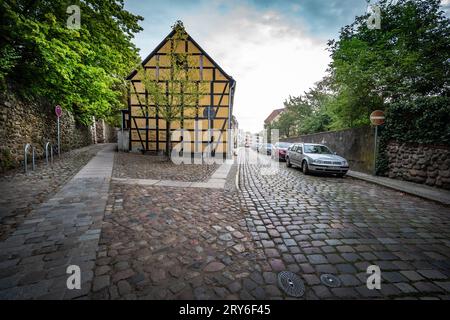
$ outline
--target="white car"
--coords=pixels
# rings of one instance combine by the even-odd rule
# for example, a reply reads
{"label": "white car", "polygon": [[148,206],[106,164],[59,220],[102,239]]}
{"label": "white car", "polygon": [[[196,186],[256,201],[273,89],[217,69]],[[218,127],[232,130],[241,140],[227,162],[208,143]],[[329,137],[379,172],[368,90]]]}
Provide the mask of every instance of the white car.
{"label": "white car", "polygon": [[346,159],[337,155],[330,150],[327,146],[319,144],[301,143],[297,143],[290,146],[288,149],[286,157],[286,163],[287,167],[291,167],[293,165],[301,167],[303,173],[308,174],[312,172],[335,174],[338,176],[343,177],[349,169],[349,165]]}

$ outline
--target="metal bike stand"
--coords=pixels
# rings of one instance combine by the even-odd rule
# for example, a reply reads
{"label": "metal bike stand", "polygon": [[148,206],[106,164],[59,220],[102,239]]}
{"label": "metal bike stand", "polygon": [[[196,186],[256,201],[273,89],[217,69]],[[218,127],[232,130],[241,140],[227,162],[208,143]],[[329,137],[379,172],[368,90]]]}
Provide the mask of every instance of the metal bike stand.
{"label": "metal bike stand", "polygon": [[48,147],[50,147],[50,154],[51,160],[51,164],[53,164],[53,145],[49,142],[48,141],[45,145],[46,159],[46,163],[48,166],[49,162],[49,156]]}
{"label": "metal bike stand", "polygon": [[31,144],[27,143],[24,148],[24,169],[26,174],[28,170],[28,163],[27,165],[28,160],[28,156],[27,156],[29,148],[31,147],[32,149],[32,169],[34,172],[35,168],[35,148]]}

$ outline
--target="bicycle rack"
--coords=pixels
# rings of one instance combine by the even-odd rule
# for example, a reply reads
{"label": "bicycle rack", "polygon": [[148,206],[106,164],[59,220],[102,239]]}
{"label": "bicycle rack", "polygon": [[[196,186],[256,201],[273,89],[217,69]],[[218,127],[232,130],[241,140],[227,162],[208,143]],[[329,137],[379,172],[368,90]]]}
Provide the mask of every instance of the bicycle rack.
{"label": "bicycle rack", "polygon": [[34,172],[35,168],[35,148],[31,144],[27,143],[24,148],[24,165],[25,173],[27,173],[28,157],[27,158],[28,151],[31,146],[32,150],[32,169]]}
{"label": "bicycle rack", "polygon": [[52,144],[49,142],[48,141],[45,145],[46,159],[46,165],[50,164],[49,163],[49,154],[48,147],[50,147],[50,154],[51,160],[51,164],[53,164],[53,144]]}

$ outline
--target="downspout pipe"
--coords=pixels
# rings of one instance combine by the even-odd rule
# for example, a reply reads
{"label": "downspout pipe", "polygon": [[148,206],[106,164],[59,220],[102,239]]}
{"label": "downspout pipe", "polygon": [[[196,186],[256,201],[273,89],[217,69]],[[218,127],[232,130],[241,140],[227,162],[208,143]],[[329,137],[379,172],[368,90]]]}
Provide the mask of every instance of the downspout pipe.
{"label": "downspout pipe", "polygon": [[227,155],[227,159],[232,159],[232,149],[231,145],[232,137],[232,121],[233,109],[234,97],[236,82],[233,78],[231,84],[229,97],[228,116],[228,127],[227,148],[228,150]]}

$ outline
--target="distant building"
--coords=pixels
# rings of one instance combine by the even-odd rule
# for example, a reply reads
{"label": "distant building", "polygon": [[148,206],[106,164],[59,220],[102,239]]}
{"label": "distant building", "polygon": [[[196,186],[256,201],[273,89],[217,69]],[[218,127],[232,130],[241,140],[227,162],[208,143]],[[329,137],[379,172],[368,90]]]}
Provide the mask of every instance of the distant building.
{"label": "distant building", "polygon": [[232,114],[231,123],[231,128],[233,129],[237,129],[235,130],[239,129],[239,125],[237,120],[235,116],[233,115]]}
{"label": "distant building", "polygon": [[276,109],[272,111],[270,115],[264,120],[264,128],[266,128],[274,122],[278,120],[280,116],[283,113],[284,109],[285,108],[279,108],[281,109]]}
{"label": "distant building", "polygon": [[233,148],[237,148],[239,144],[239,125],[237,119],[234,115],[232,115],[231,120],[231,124],[233,143]]}

